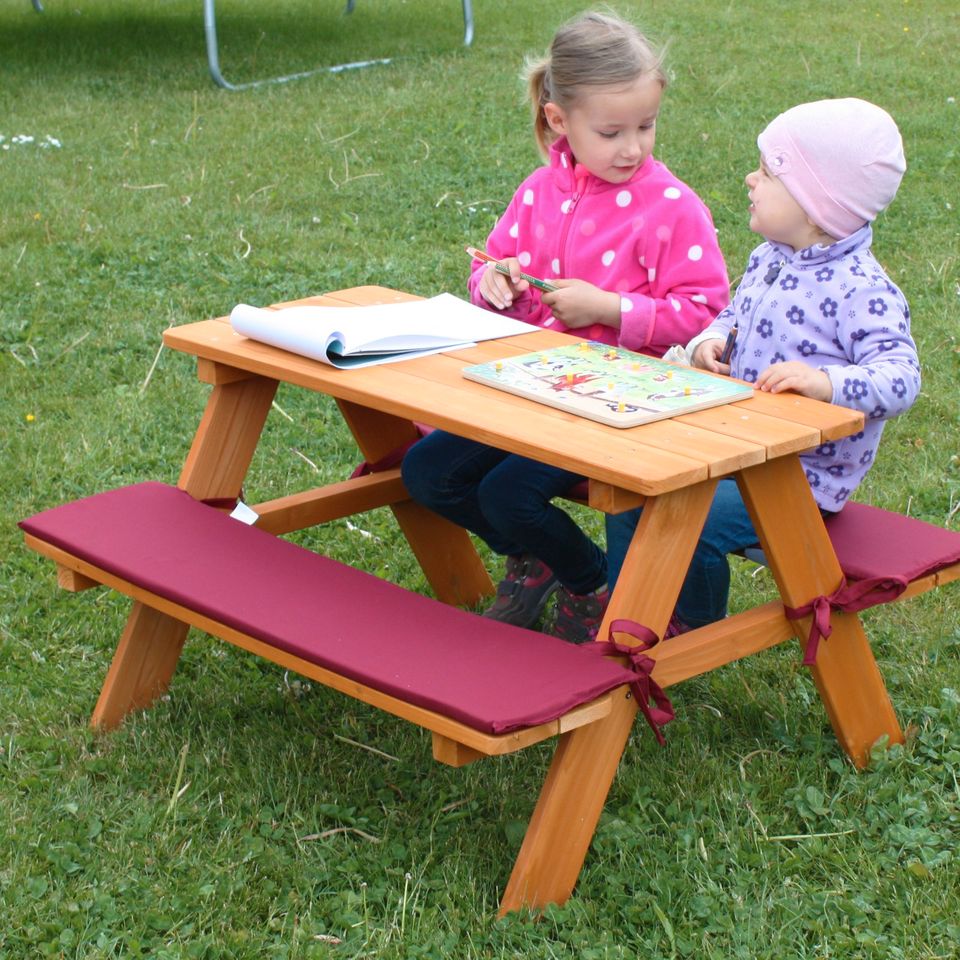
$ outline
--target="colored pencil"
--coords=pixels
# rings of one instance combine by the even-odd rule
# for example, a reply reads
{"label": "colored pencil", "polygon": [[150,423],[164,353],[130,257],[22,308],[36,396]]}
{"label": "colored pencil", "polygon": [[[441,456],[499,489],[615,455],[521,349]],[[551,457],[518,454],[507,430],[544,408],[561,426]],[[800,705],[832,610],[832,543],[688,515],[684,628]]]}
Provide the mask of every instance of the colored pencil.
{"label": "colored pencil", "polygon": [[[492,264],[497,271],[508,276],[510,275],[510,271],[508,267],[487,254],[483,251],[471,246],[465,247],[466,252],[476,259]],[[520,276],[530,284],[543,292],[552,292],[558,289],[556,286],[536,277],[521,272]]]}
{"label": "colored pencil", "polygon": [[736,322],[731,328],[726,339],[719,361],[720,363],[729,364],[738,334],[738,327]]}

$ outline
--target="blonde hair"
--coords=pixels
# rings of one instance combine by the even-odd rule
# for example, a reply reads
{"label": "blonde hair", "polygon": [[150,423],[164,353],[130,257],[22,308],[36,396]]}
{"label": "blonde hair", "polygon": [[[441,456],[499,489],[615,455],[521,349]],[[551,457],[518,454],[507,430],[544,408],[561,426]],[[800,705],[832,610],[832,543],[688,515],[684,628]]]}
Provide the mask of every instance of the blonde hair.
{"label": "blonde hair", "polygon": [[587,89],[629,83],[644,75],[653,75],[665,88],[668,79],[663,67],[663,52],[656,50],[636,26],[612,13],[588,11],[569,21],[559,28],[545,57],[526,61],[522,75],[527,87],[533,115],[534,136],[541,152],[545,155],[556,136],[547,123],[543,108],[550,101],[567,110]]}

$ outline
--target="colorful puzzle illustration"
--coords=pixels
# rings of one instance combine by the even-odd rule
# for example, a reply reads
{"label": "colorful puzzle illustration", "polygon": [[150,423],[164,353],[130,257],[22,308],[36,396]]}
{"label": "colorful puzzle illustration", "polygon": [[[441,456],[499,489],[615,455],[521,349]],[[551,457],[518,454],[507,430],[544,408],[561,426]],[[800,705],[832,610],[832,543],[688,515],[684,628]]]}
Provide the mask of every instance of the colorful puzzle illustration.
{"label": "colorful puzzle illustration", "polygon": [[647,356],[618,347],[593,341],[583,341],[575,345],[559,347],[467,367],[462,371],[465,378],[617,427],[629,427],[747,398],[752,395],[752,388],[742,382]]}

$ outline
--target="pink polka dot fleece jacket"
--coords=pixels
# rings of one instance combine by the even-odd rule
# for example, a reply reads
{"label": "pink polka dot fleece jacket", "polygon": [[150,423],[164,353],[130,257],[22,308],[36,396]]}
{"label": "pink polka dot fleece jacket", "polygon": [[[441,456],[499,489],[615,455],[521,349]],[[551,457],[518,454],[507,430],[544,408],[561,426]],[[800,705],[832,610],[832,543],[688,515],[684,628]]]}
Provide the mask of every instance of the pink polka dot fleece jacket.
{"label": "pink polka dot fleece jacket", "polygon": [[[650,156],[627,182],[617,184],[599,179],[574,162],[565,137],[551,145],[549,164],[537,169],[523,182],[487,239],[486,252],[498,259],[516,256],[525,272],[547,279],[580,279],[621,295],[621,329],[598,324],[572,331],[575,335],[659,356],[674,344],[686,344],[729,303],[729,281],[709,209],[693,190]],[[540,292],[532,288],[516,299],[506,313],[530,323],[560,331],[567,329],[542,302]],[[468,286],[473,303],[491,309],[478,293],[483,264],[475,260]]]}

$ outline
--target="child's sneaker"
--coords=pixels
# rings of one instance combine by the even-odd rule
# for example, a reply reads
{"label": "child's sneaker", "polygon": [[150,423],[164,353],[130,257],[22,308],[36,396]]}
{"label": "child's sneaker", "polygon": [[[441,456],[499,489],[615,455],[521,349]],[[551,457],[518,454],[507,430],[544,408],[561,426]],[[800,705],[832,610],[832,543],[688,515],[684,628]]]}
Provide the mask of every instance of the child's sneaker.
{"label": "child's sneaker", "polygon": [[558,591],[555,614],[546,631],[568,642],[579,644],[595,640],[609,601],[610,591],[606,586],[596,591],[583,595],[575,595],[561,584]]}
{"label": "child's sneaker", "polygon": [[519,557],[508,556],[506,562],[506,575],[498,586],[496,598],[491,606],[483,612],[483,616],[503,622],[526,628],[533,627],[550,597],[557,588],[558,581],[551,569],[529,553]]}

